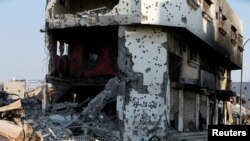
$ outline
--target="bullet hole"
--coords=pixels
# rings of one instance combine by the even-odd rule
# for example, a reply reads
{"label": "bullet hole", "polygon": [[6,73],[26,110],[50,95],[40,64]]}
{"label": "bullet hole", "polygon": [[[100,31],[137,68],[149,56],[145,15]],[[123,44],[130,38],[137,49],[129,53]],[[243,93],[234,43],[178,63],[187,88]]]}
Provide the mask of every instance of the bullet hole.
{"label": "bullet hole", "polygon": [[187,18],[186,17],[182,17],[181,20],[184,24],[187,24]]}
{"label": "bullet hole", "polygon": [[151,68],[148,68],[144,71],[148,73],[150,70],[151,72]]}

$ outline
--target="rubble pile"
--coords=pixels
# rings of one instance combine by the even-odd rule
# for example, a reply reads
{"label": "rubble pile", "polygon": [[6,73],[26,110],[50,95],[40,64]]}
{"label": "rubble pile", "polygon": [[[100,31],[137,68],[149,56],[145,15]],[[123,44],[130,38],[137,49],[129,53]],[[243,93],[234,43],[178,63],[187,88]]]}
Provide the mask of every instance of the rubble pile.
{"label": "rubble pile", "polygon": [[[116,84],[113,79],[106,87],[104,91],[103,91],[94,98],[93,99],[89,99],[81,103],[67,102],[58,103],[54,103],[47,105],[46,111],[42,110],[42,104],[41,99],[37,96],[28,97],[20,100],[16,101],[7,100],[5,94],[5,99],[1,98],[0,105],[0,121],[4,120],[4,124],[5,123],[13,122],[11,124],[19,127],[5,125],[10,128],[5,130],[12,130],[12,128],[17,128],[15,133],[8,133],[13,135],[17,134],[20,136],[14,137],[8,137],[7,133],[2,133],[2,129],[0,129],[0,139],[7,136],[8,139],[16,141],[18,137],[22,141],[25,137],[25,141],[93,141],[99,140],[104,141],[115,141],[120,140],[120,133],[118,130],[117,119],[114,108],[112,112],[108,111],[102,111],[106,104],[110,103],[111,98],[113,102],[114,92],[117,88]],[[22,136],[23,130],[27,130],[27,134],[23,135]],[[27,127],[24,129],[24,122]],[[98,101],[102,101],[101,105]],[[87,105],[86,107],[82,107],[83,105]],[[97,102],[98,104],[93,104]]]}
{"label": "rubble pile", "polygon": [[25,120],[24,119],[25,116],[23,108],[20,99],[16,100],[11,99],[6,92],[1,92],[0,95],[0,106],[1,104],[0,111],[0,126],[1,124],[0,133],[0,140],[7,141],[43,141],[43,137],[40,131],[33,130],[30,124]]}

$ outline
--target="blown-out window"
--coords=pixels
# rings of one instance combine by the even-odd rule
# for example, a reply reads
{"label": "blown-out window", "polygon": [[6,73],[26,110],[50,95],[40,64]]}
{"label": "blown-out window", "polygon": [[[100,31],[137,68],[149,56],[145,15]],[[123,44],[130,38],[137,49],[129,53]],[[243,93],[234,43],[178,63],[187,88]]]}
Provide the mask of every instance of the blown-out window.
{"label": "blown-out window", "polygon": [[231,43],[235,46],[237,43],[237,30],[232,24],[231,29]]}

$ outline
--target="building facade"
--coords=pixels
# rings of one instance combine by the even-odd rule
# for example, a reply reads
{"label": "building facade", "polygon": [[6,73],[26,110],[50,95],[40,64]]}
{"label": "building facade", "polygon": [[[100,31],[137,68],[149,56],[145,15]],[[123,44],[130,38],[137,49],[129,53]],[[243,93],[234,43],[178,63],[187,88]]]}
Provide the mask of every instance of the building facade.
{"label": "building facade", "polygon": [[[244,106],[246,106],[246,108],[250,109],[250,82],[242,82],[242,99],[246,102]],[[235,92],[236,94],[240,95],[241,91],[241,82],[232,82],[231,86],[231,90]]]}
{"label": "building facade", "polygon": [[16,95],[11,95],[11,97],[15,99],[18,98],[24,98],[25,96],[26,89],[27,85],[26,84],[26,80],[16,80],[14,79],[7,82],[4,82],[2,87],[2,91],[4,91],[10,94],[14,94]]}
{"label": "building facade", "polygon": [[[52,83],[55,91],[54,102],[71,98],[73,93],[77,95],[79,102],[83,101],[90,97],[94,99],[101,98],[89,104],[91,109],[100,109],[110,104],[109,111],[117,117],[116,126],[110,129],[117,140],[127,141],[132,140],[138,140],[167,139],[172,131],[191,132],[206,130],[208,124],[227,124],[226,103],[234,93],[230,90],[231,80],[231,70],[240,69],[242,64],[243,26],[242,22],[229,5],[226,0],[217,1],[213,0],[107,0],[94,1],[88,0],[49,0],[46,6],[46,14],[45,43],[50,55],[49,71],[46,78],[48,83]],[[115,98],[115,103],[103,102],[101,106],[99,101],[107,101]],[[224,104],[220,107],[219,102]],[[95,107],[91,106],[95,102]]]}

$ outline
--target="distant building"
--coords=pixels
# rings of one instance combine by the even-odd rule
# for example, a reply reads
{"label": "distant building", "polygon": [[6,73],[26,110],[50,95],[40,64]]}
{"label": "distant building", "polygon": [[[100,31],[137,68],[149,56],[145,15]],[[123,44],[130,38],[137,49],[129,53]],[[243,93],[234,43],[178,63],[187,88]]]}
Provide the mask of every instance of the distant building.
{"label": "distant building", "polygon": [[0,91],[3,91],[3,84],[4,83],[0,82]]}
{"label": "distant building", "polygon": [[[242,96],[243,100],[247,101],[246,102],[246,107],[249,108],[250,108],[250,82],[242,82]],[[237,94],[241,94],[240,93],[241,84],[240,86],[241,83],[239,82],[232,82],[231,86],[231,90],[237,93]]]}
{"label": "distant building", "polygon": [[5,82],[1,85],[0,86],[0,87],[2,91],[6,91],[7,93],[14,94],[18,95],[20,98],[24,98],[24,94],[26,91],[26,80],[17,80],[13,79],[13,80],[6,82]]}

